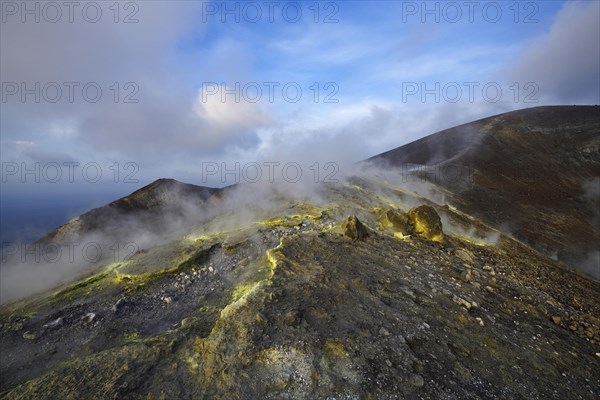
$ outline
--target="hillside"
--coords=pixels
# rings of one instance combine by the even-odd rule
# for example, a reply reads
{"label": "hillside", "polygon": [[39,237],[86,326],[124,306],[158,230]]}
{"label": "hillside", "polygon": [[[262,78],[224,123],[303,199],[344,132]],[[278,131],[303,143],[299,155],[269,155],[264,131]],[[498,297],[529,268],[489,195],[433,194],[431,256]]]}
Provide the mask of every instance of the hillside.
{"label": "hillside", "polygon": [[533,108],[502,114],[445,130],[371,158],[372,162],[399,168],[421,166],[409,174],[442,186],[448,193],[448,202],[462,211],[529,244],[550,257],[556,258],[581,271],[600,277],[600,135],[600,106],[563,106]]}
{"label": "hillside", "polygon": [[[0,397],[8,399],[107,398],[144,399],[455,399],[460,398],[595,399],[600,396],[600,282],[547,255],[548,248],[594,249],[589,239],[580,243],[572,237],[582,232],[597,236],[589,200],[578,187],[597,172],[598,125],[591,108],[539,108],[501,115],[444,131],[377,157],[338,183],[318,185],[302,196],[284,185],[260,186],[249,184],[218,190],[162,179],[106,206],[95,209],[50,233],[38,243],[93,239],[102,243],[134,243],[137,250],[117,259],[106,258],[84,269],[60,265],[20,265],[44,284],[25,290],[16,274],[4,282],[23,298],[2,305],[0,312]],[[474,166],[473,180],[453,185],[443,181],[407,181],[401,173],[426,174],[433,159],[435,163],[468,162]],[[525,184],[539,177],[557,180],[551,184]],[[501,223],[514,220],[511,231]]]}

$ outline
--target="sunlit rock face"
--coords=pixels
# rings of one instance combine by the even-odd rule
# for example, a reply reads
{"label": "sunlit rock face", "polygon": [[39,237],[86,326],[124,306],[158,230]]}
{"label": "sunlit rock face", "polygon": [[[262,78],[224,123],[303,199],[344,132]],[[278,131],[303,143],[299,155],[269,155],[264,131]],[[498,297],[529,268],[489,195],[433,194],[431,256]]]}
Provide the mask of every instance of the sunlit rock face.
{"label": "sunlit rock face", "polygon": [[443,241],[444,236],[442,228],[442,223],[439,216],[433,207],[425,205],[420,206],[412,209],[408,212],[408,218],[414,227],[414,231],[417,235],[429,240],[438,241]]}
{"label": "sunlit rock face", "polygon": [[[534,399],[597,398],[600,381],[600,283],[535,250],[533,245],[503,233],[482,217],[467,208],[468,194],[447,197],[448,187],[428,183],[423,188],[408,184],[397,170],[369,168],[334,184],[320,186],[309,196],[292,196],[285,191],[244,185],[219,191],[163,179],[58,229],[77,239],[78,235],[102,235],[140,243],[138,250],[119,259],[103,260],[84,270],[40,267],[32,272],[55,284],[34,287],[14,274],[13,287],[20,283],[24,300],[3,305],[0,311],[0,392],[3,398],[57,399],[62,398],[234,399],[327,398],[393,399],[398,398],[530,398]],[[45,271],[70,273],[55,281]],[[42,240],[59,240],[57,230]],[[114,213],[118,218],[92,218]],[[162,221],[158,232],[152,218]]]}
{"label": "sunlit rock face", "polygon": [[380,225],[385,228],[390,229],[403,235],[410,235],[414,233],[414,227],[410,222],[407,215],[394,210],[389,209],[384,212],[382,212],[378,220]]}
{"label": "sunlit rock face", "polygon": [[342,230],[344,235],[354,240],[362,240],[366,239],[369,235],[367,230],[363,224],[358,220],[356,216],[353,215],[348,217],[342,224]]}

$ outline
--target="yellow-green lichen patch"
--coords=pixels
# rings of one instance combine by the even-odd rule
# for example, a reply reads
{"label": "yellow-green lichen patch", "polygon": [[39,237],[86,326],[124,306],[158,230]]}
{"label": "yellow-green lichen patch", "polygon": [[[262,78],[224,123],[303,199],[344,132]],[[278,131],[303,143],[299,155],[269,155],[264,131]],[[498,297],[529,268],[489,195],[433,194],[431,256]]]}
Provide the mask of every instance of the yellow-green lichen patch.
{"label": "yellow-green lichen patch", "polygon": [[473,377],[470,370],[463,365],[459,362],[455,362],[453,366],[453,372],[454,374],[461,382],[466,383],[472,380]]}
{"label": "yellow-green lichen patch", "polygon": [[214,314],[220,312],[221,310],[219,307],[211,305],[204,305],[200,307],[198,311],[201,313],[206,314]]}
{"label": "yellow-green lichen patch", "polygon": [[406,235],[400,232],[394,232],[393,236],[398,239],[403,240],[409,240],[411,237],[411,235]]}
{"label": "yellow-green lichen patch", "polygon": [[258,222],[258,225],[263,227],[272,228],[282,227],[283,228],[292,228],[298,226],[302,223],[302,217],[298,215],[294,215],[292,216],[276,217],[270,218],[266,220]]}
{"label": "yellow-green lichen patch", "polygon": [[95,274],[84,279],[69,285],[65,288],[59,290],[52,294],[49,300],[56,300],[66,298],[70,298],[89,295],[92,291],[99,290],[112,283],[110,277],[114,271],[123,265],[123,263],[114,263],[105,267],[103,271]]}
{"label": "yellow-green lichen patch", "polygon": [[142,336],[139,331],[135,330],[134,330],[130,332],[129,332],[124,335],[124,339],[126,343],[130,343],[139,342],[142,340]]}
{"label": "yellow-green lichen patch", "polygon": [[195,244],[199,244],[205,242],[213,242],[222,240],[222,239],[225,234],[224,232],[216,232],[212,234],[206,234],[204,230],[190,234],[185,237],[185,239]]}
{"label": "yellow-green lichen patch", "polygon": [[161,359],[162,345],[148,346],[142,343],[133,343],[111,349],[87,356],[81,356],[64,362],[48,372],[11,389],[7,396],[9,398],[63,399],[72,398],[96,398],[102,392],[104,397],[115,398],[130,397],[131,391],[143,385],[153,369]]}
{"label": "yellow-green lichen patch", "polygon": [[261,282],[252,282],[248,283],[244,283],[237,286],[234,289],[231,296],[234,303],[244,296],[249,293],[256,288],[256,287]]}
{"label": "yellow-green lichen patch", "polygon": [[344,345],[340,340],[327,339],[325,343],[325,349],[326,355],[334,357],[347,357],[348,354]]}
{"label": "yellow-green lichen patch", "polygon": [[408,219],[413,226],[416,234],[426,239],[433,241],[444,241],[444,235],[442,229],[442,224],[439,216],[433,207],[425,205],[421,205],[412,209],[408,213]]}

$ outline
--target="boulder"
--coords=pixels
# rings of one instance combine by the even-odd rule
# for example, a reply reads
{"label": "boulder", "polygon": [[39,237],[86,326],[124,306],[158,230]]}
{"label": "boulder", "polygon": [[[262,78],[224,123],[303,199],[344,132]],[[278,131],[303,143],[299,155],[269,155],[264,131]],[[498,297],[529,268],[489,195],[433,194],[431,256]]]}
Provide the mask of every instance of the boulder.
{"label": "boulder", "polygon": [[127,300],[123,298],[121,298],[113,305],[112,310],[115,314],[116,313],[126,305],[127,305]]}
{"label": "boulder", "polygon": [[22,337],[27,340],[31,340],[32,341],[37,339],[41,337],[41,334],[38,332],[27,331],[23,333]]}
{"label": "boulder", "polygon": [[59,327],[62,326],[64,321],[62,317],[60,317],[56,319],[43,325],[43,329],[44,328],[54,329]]}
{"label": "boulder", "polygon": [[86,314],[81,318],[81,322],[82,322],[85,324],[89,324],[95,321],[96,319],[96,314],[91,312],[90,312]]}
{"label": "boulder", "polygon": [[408,218],[414,227],[414,230],[417,235],[423,238],[434,241],[444,241],[444,234],[442,228],[442,223],[440,217],[433,207],[426,205],[422,205],[411,209],[408,213]]}
{"label": "boulder", "polygon": [[354,240],[363,240],[369,236],[367,229],[358,219],[356,216],[352,215],[347,218],[342,224],[342,231],[344,235]]}
{"label": "boulder", "polygon": [[382,227],[398,232],[402,233],[402,235],[411,235],[413,230],[412,226],[407,216],[407,215],[391,209],[390,209],[383,212],[379,217],[378,221]]}

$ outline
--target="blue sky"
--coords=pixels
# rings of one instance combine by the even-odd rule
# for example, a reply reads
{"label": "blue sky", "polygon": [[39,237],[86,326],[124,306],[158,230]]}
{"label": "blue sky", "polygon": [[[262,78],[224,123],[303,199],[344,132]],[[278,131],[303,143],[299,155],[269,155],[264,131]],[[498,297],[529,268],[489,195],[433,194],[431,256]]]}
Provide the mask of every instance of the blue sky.
{"label": "blue sky", "polygon": [[[269,22],[269,2],[248,2],[153,1],[121,2],[117,16],[112,2],[98,2],[102,15],[95,23],[93,10],[75,9],[72,23],[65,8],[60,16],[40,2],[28,1],[28,10],[39,10],[39,23],[22,9],[24,3],[2,1],[0,62],[3,97],[0,106],[1,154],[4,167],[40,168],[41,180],[3,169],[2,214],[16,212],[15,198],[54,196],[58,209],[61,197],[72,214],[126,194],[160,177],[171,177],[192,183],[220,186],[230,182],[202,179],[202,163],[292,161],[304,164],[334,162],[342,166],[401,145],[445,128],[506,111],[546,104],[600,104],[600,7],[597,1],[402,2],[398,1],[278,2]],[[65,162],[99,166],[103,174],[98,183],[83,179],[79,170],[71,183],[66,177]],[[100,101],[93,103],[84,97],[81,88],[90,82],[103,91]],[[62,176],[55,184],[44,177],[44,166],[63,165]],[[238,103],[233,95],[209,94],[215,83],[241,95]],[[32,93],[21,97],[22,84],[35,91],[35,82],[40,82],[39,103]],[[75,82],[73,101],[69,101],[66,82]],[[52,103],[55,93],[55,84],[63,89],[59,100]],[[135,163],[134,180],[122,179],[134,170],[124,167]],[[223,11],[240,9],[238,20]],[[293,94],[286,98],[281,89],[287,84]],[[273,101],[269,101],[268,84],[275,88]],[[292,102],[297,87],[303,91],[297,102]],[[262,14],[257,23],[251,20],[258,9]],[[303,14],[292,23],[297,8]],[[434,91],[422,98],[422,88]],[[263,94],[255,100],[257,85]],[[115,164],[120,174],[115,180]],[[469,87],[475,88],[470,100]],[[315,23],[315,8],[320,11]]]}

